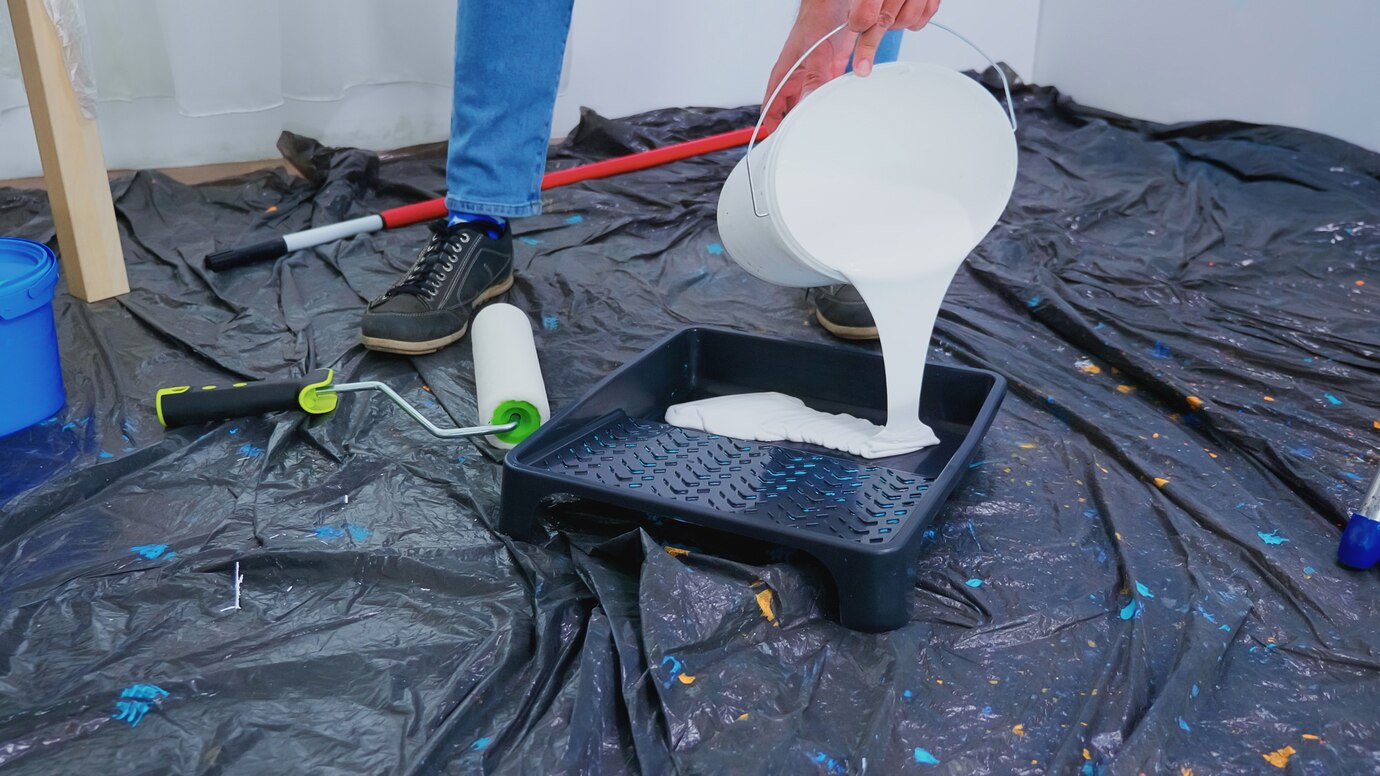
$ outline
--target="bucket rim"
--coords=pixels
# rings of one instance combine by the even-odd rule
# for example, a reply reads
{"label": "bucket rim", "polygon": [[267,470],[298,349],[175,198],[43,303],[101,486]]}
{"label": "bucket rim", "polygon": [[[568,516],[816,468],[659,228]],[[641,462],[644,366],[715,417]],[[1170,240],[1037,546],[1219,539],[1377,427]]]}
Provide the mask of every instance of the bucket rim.
{"label": "bucket rim", "polygon": [[27,238],[0,236],[0,255],[32,260],[33,268],[21,268],[17,274],[8,278],[0,277],[0,320],[13,319],[52,302],[52,291],[57,282],[58,266],[55,252],[45,244]]}

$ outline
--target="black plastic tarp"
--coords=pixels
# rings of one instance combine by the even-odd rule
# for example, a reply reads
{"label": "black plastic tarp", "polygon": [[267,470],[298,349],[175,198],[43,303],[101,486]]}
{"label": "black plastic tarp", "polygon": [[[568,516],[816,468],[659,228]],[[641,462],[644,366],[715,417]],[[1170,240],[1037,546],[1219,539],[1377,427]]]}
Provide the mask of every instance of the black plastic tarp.
{"label": "black plastic tarp", "polygon": [[[1218,122],[1163,127],[1076,107],[1049,88],[1020,88],[1020,175],[1006,215],[961,270],[946,300],[931,358],[999,370],[1013,385],[980,458],[934,526],[919,566],[910,625],[887,635],[854,634],[831,622],[825,575],[770,554],[573,504],[556,509],[547,541],[516,544],[495,532],[500,464],[471,443],[436,441],[384,401],[352,395],[325,421],[280,415],[165,432],[153,417],[152,396],[160,385],[291,376],[330,365],[345,379],[383,379],[439,419],[475,421],[469,344],[416,360],[366,353],[355,342],[362,307],[410,264],[425,232],[420,227],[366,236],[220,275],[201,268],[207,251],[435,196],[443,181],[440,149],[392,158],[285,137],[284,150],[306,177],[271,171],[194,187],[145,171],[115,182],[131,293],[89,306],[60,291],[56,304],[69,404],[55,419],[0,441],[0,761],[13,773],[629,773],[1255,773],[1359,773],[1380,771],[1380,578],[1334,566],[1338,527],[1379,464],[1380,156],[1306,131]],[[656,339],[685,324],[708,324],[824,342],[803,292],[755,281],[725,256],[714,227],[717,191],[741,149],[547,192],[545,215],[516,222],[519,282],[509,299],[532,314],[552,402],[559,409]],[[671,109],[613,122],[590,114],[550,161],[556,168],[749,125],[752,110]],[[54,241],[43,193],[0,189],[0,233]],[[232,608],[234,563],[243,573],[241,609]]]}

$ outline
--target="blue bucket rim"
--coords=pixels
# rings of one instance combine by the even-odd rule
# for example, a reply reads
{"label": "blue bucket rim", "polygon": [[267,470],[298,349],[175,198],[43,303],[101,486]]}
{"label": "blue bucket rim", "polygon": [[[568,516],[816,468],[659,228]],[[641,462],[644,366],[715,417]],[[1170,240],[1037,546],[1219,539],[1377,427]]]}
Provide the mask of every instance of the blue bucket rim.
{"label": "blue bucket rim", "polygon": [[0,254],[15,255],[33,260],[33,268],[8,279],[0,278],[0,319],[12,319],[52,302],[52,290],[56,283],[58,271],[56,253],[45,244],[25,238],[0,236]]}

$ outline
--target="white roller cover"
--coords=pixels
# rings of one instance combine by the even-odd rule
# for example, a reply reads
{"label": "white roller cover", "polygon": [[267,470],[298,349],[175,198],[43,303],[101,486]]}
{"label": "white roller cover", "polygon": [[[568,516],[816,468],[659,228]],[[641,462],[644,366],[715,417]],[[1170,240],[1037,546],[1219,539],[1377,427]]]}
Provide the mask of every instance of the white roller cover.
{"label": "white roller cover", "polygon": [[[482,423],[507,423],[508,416],[495,417],[495,413],[506,402],[523,402],[536,409],[542,424],[550,418],[549,404],[535,346],[531,323],[526,314],[512,305],[499,303],[488,305],[480,311],[474,320],[472,334],[475,370],[478,421]],[[502,449],[511,449],[517,442],[506,442],[492,435],[487,437],[489,442]]]}

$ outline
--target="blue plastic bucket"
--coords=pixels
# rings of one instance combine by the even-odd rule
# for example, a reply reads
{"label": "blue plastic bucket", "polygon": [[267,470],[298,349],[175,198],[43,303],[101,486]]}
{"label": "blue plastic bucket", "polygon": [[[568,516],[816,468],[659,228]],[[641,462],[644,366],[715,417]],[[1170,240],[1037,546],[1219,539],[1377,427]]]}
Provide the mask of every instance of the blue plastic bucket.
{"label": "blue plastic bucket", "polygon": [[53,293],[59,275],[55,253],[43,244],[20,238],[0,237],[0,364],[4,365],[5,375],[0,381],[0,438],[53,416],[64,404],[66,399],[62,378],[52,305]]}

